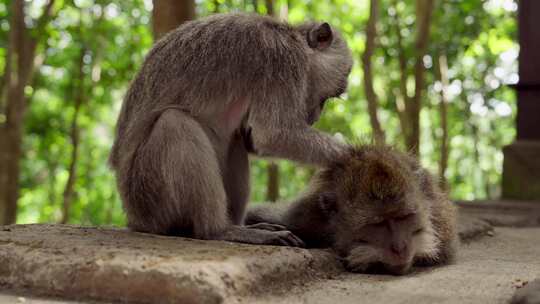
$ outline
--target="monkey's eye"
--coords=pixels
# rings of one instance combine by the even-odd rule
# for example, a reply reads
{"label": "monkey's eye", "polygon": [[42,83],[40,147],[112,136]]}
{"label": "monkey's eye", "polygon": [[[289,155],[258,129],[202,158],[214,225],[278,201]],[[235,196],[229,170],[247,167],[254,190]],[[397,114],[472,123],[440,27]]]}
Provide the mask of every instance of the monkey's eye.
{"label": "monkey's eye", "polygon": [[413,235],[417,235],[423,232],[424,230],[423,228],[420,228],[416,229],[413,233]]}
{"label": "monkey's eye", "polygon": [[372,226],[377,227],[382,227],[386,225],[386,222],[383,218],[382,220],[376,221],[371,224]]}

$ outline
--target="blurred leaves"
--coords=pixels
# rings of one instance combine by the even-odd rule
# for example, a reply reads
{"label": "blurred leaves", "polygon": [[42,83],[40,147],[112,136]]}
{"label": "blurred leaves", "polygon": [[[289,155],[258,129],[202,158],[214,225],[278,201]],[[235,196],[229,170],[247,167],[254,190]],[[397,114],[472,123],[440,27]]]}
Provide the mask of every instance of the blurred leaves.
{"label": "blurred leaves", "polygon": [[[42,63],[31,86],[25,90],[32,103],[26,117],[18,222],[57,222],[60,218],[63,188],[67,179],[71,148],[69,129],[74,110],[74,88],[81,48],[86,48],[84,75],[88,101],[80,113],[81,142],[74,199],[70,218],[72,223],[123,225],[124,218],[113,175],[107,166],[107,159],[112,140],[115,121],[125,91],[152,44],[150,21],[151,1],[65,0],[56,4],[62,9],[46,28],[49,38],[38,52]],[[441,131],[437,105],[441,86],[436,80],[432,65],[436,57],[445,53],[449,66],[449,117],[450,153],[447,177],[453,199],[480,199],[498,196],[502,165],[502,146],[510,143],[515,135],[514,121],[516,106],[514,94],[505,84],[517,82],[516,3],[510,0],[438,0],[433,18],[432,36],[424,62],[428,87],[421,114],[422,135],[420,148],[423,162],[432,172],[437,172]],[[321,1],[277,0],[276,9],[288,4],[288,18],[291,23],[299,23],[306,19],[324,20],[341,30],[353,52],[355,65],[350,78],[349,89],[343,98],[329,102],[317,127],[331,133],[341,133],[347,138],[365,143],[370,142],[371,132],[361,80],[363,76],[359,64],[360,54],[364,51],[365,31],[369,4],[367,0],[327,0]],[[404,142],[397,115],[394,89],[400,86],[397,29],[403,38],[404,51],[407,58],[414,58],[414,1],[381,0],[378,45],[373,58],[374,85],[381,102],[380,118],[389,142],[403,148]],[[285,198],[293,197],[304,188],[314,169],[279,160],[281,180],[280,195]],[[197,13],[202,16],[215,12],[242,11],[265,13],[264,1],[219,0],[215,1],[197,0]],[[264,160],[253,160],[252,165],[252,201],[262,201],[265,195],[266,172]],[[0,5],[0,76],[4,68],[9,26],[8,0],[1,0]],[[30,15],[38,14],[42,1],[27,1]],[[411,78],[406,85],[415,86]]]}

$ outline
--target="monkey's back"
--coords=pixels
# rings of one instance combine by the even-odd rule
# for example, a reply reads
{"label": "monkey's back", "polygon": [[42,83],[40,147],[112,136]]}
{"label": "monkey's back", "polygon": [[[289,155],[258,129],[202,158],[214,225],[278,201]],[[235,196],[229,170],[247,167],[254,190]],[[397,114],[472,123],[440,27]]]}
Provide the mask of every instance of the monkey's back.
{"label": "monkey's back", "polygon": [[157,42],[146,58],[138,78],[142,78],[138,85],[144,86],[144,95],[136,98],[143,98],[146,103],[180,104],[190,111],[196,112],[209,103],[221,102],[226,103],[250,93],[263,95],[275,89],[290,86],[300,86],[307,73],[307,59],[305,43],[297,31],[289,25],[278,22],[268,17],[248,14],[222,14],[188,22],[176,29]]}
{"label": "monkey's back", "polygon": [[278,91],[293,99],[304,95],[307,80],[309,48],[300,30],[267,17],[251,14],[220,14],[187,22],[171,32],[158,41],[146,57],[141,69],[131,84],[124,99],[117,125],[117,132],[110,159],[111,165],[116,168],[121,150],[133,152],[149,133],[153,124],[165,108],[174,107],[197,117],[203,113],[213,119],[232,102],[242,99],[252,102],[263,102]]}

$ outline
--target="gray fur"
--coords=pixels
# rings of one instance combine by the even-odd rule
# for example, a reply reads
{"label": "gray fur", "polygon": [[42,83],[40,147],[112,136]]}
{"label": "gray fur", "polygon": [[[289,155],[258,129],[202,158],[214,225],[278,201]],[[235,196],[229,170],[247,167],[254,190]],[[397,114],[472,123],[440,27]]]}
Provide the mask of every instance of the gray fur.
{"label": "gray fur", "polygon": [[[329,163],[341,155],[346,149],[345,145],[310,127],[318,118],[325,100],[338,95],[345,90],[352,63],[350,52],[338,33],[334,31],[329,45],[308,47],[307,37],[318,37],[312,30],[320,28],[321,24],[309,23],[295,27],[261,16],[245,14],[222,14],[188,22],[158,41],[148,55],[139,73],[133,81],[125,97],[117,125],[116,135],[110,158],[110,165],[116,172],[118,186],[128,218],[128,225],[135,230],[154,233],[190,236],[200,238],[225,239],[242,242],[298,245],[302,243],[287,231],[275,231],[277,226],[242,227],[245,208],[249,194],[248,152],[318,165]],[[324,38],[328,37],[327,24]]]}

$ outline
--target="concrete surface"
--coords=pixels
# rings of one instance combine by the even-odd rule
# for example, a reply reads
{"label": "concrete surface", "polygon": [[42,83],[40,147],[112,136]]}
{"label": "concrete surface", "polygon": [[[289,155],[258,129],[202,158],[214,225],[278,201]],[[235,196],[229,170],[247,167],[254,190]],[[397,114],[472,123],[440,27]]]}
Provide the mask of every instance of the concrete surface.
{"label": "concrete surface", "polygon": [[[207,241],[134,233],[121,229],[81,227],[56,225],[20,225],[0,227],[0,303],[27,303],[46,304],[73,303],[62,299],[81,301],[93,300],[148,303],[355,303],[361,298],[370,299],[369,303],[429,303],[433,301],[447,303],[472,303],[476,300],[508,299],[517,283],[532,279],[534,271],[539,277],[540,269],[532,261],[532,251],[540,252],[540,236],[537,230],[498,229],[494,234],[493,227],[484,220],[461,211],[459,222],[459,235],[465,241],[458,264],[446,267],[420,270],[409,276],[401,277],[346,274],[329,251],[267,246],[256,246],[214,241]],[[59,300],[41,299],[40,295],[63,297]],[[511,281],[512,286],[503,285],[514,279],[523,281]],[[484,295],[488,291],[492,292],[492,297]],[[418,302],[423,297],[431,301]]]}
{"label": "concrete surface", "polygon": [[13,290],[19,294],[58,296],[69,299],[98,299],[102,300],[143,303],[210,303],[235,302],[235,298],[281,288],[283,283],[294,280],[300,282],[319,276],[318,271],[327,275],[342,268],[332,254],[326,251],[270,246],[255,246],[225,242],[199,240],[134,233],[119,229],[86,228],[57,225],[16,225],[0,227],[0,289]]}
{"label": "concrete surface", "polygon": [[0,303],[3,304],[79,304],[83,302],[77,302],[64,300],[54,299],[46,299],[33,297],[23,296],[19,296],[15,294],[11,293],[4,294],[0,294]]}
{"label": "concrete surface", "polygon": [[399,303],[424,304],[441,303],[464,304],[468,303],[481,304],[487,303],[491,304],[506,303],[511,299],[516,290],[524,287],[529,282],[540,276],[540,228],[496,228],[494,236],[485,238],[463,245],[456,264],[439,268],[417,269],[415,273],[400,277],[380,275],[341,274],[331,279],[323,279],[298,287],[294,287],[281,294],[255,299],[247,303],[263,304],[308,303],[313,304],[334,303],[338,304],[379,303],[390,304]]}

